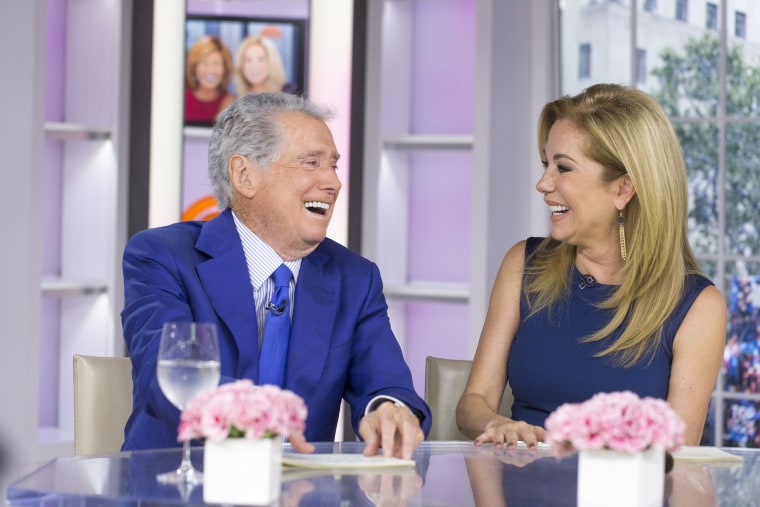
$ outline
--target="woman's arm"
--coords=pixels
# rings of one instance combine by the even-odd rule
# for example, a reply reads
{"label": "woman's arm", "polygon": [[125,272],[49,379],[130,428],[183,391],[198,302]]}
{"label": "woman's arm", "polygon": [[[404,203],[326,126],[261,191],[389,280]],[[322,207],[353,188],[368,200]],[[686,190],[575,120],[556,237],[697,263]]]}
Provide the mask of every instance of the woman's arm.
{"label": "woman's arm", "polygon": [[710,286],[703,290],[695,300],[679,328],[674,341],[668,401],[671,406],[686,423],[685,445],[699,445],[711,396],[720,370],[725,345],[727,321],[727,311],[724,297],[716,287]]}
{"label": "woman's arm", "polygon": [[507,362],[512,342],[520,323],[520,296],[525,254],[525,240],[513,245],[504,257],[492,290],[487,315],[483,326],[469,379],[456,410],[457,423],[461,431],[471,438],[475,439],[475,443],[492,442],[498,445],[505,444],[511,446],[523,439],[529,446],[543,440],[543,429],[520,422],[516,422],[497,413],[507,380]]}

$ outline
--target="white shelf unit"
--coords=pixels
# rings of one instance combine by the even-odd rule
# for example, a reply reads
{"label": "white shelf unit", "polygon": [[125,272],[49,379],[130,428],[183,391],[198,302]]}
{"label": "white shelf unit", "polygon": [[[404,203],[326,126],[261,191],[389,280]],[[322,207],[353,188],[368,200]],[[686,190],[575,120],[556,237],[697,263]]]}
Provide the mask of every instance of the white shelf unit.
{"label": "white shelf unit", "polygon": [[[505,252],[515,242],[526,237],[546,233],[548,220],[544,204],[534,187],[541,165],[535,149],[535,125],[542,104],[556,96],[557,80],[555,27],[557,22],[556,3],[552,0],[537,2],[502,2],[498,0],[438,0],[433,7],[476,16],[475,42],[474,61],[456,60],[453,72],[474,72],[472,96],[461,98],[473,104],[472,132],[452,135],[412,131],[416,113],[413,81],[417,68],[437,59],[445,49],[433,44],[425,47],[437,54],[414,56],[413,44],[419,44],[422,34],[442,29],[432,22],[433,17],[414,19],[432,5],[424,0],[382,0],[368,3],[366,77],[362,254],[377,262],[383,277],[392,325],[410,363],[417,388],[421,390],[425,353],[434,355],[441,342],[458,342],[458,358],[472,358],[488,304],[491,286]],[[470,217],[469,238],[454,236],[450,241],[469,241],[468,280],[451,283],[444,279],[414,280],[410,278],[409,234],[415,208],[409,182],[419,155],[442,157],[471,156],[471,167],[460,168],[470,174],[467,199]],[[464,333],[416,337],[409,334],[426,327],[407,322],[407,307],[420,303],[448,303],[464,309]],[[443,111],[458,97],[452,94],[440,102]],[[463,35],[453,30],[447,35],[458,41]],[[422,93],[435,93],[431,86]],[[445,244],[439,253],[447,255]]]}
{"label": "white shelf unit", "polygon": [[387,137],[383,141],[383,146],[385,149],[406,150],[410,151],[423,150],[459,150],[468,151],[473,149],[473,136],[469,135],[404,135]]}
{"label": "white shelf unit", "polygon": [[[44,205],[59,205],[59,209],[48,209],[43,222],[43,244],[52,251],[45,252],[40,287],[42,299],[40,349],[40,403],[38,443],[67,452],[73,451],[73,354],[111,356],[124,354],[119,315],[123,304],[120,258],[126,238],[126,180],[128,78],[131,2],[120,1],[80,0],[50,5],[47,10],[48,44],[46,89],[46,120],[43,127],[45,150],[43,175],[55,182],[45,189],[56,197]],[[61,57],[64,64],[58,67],[56,60]]]}
{"label": "white shelf unit", "polygon": [[75,140],[106,140],[111,139],[111,129],[107,127],[93,127],[85,125],[60,122],[46,122],[44,129],[47,138],[64,141]]}

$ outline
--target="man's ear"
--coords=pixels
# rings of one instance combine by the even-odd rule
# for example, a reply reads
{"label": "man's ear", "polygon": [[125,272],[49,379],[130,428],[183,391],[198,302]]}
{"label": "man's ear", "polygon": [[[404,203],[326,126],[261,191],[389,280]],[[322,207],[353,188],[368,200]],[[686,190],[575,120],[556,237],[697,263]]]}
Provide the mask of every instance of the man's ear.
{"label": "man's ear", "polygon": [[255,194],[257,186],[257,171],[252,166],[247,157],[240,155],[233,155],[229,160],[227,169],[229,178],[232,185],[236,192],[247,198],[251,198]]}
{"label": "man's ear", "polygon": [[616,208],[620,210],[624,209],[636,193],[635,187],[633,185],[629,175],[625,173],[620,179],[615,201]]}

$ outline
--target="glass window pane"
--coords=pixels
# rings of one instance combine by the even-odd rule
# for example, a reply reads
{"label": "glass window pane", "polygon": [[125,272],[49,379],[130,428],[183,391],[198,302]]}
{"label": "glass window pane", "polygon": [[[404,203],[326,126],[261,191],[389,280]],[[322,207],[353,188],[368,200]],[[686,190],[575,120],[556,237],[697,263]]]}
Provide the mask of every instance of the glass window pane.
{"label": "glass window pane", "polygon": [[655,79],[649,80],[652,84],[647,91],[653,94],[663,106],[671,117],[682,118],[712,118],[716,116],[719,104],[720,66],[720,46],[718,36],[713,32],[707,32],[697,38],[688,38],[684,40],[673,39],[665,45],[649,50],[656,54],[651,72]]}
{"label": "glass window pane", "polygon": [[727,253],[744,256],[760,256],[760,143],[760,121],[749,123],[731,123],[726,126],[726,146],[725,211],[726,215],[724,243]]}
{"label": "glass window pane", "polygon": [[[757,378],[760,373],[760,326],[758,313],[760,299],[760,147],[760,86],[760,0],[708,0],[704,2],[640,0],[636,3],[623,1],[563,0],[559,2],[561,10],[561,34],[562,94],[576,94],[593,82],[614,82],[634,85],[651,94],[666,109],[682,144],[688,172],[689,198],[688,238],[704,271],[726,295],[730,308],[724,366],[709,409],[704,442],[719,445],[760,447],[760,391]],[[580,73],[581,43],[590,46],[588,74]],[[635,40],[629,39],[633,6],[637,8]],[[741,292],[750,284],[752,297]]]}
{"label": "glass window pane", "polygon": [[711,260],[707,260],[701,259],[699,262],[700,267],[704,273],[707,277],[714,281],[714,283],[718,284],[718,265],[717,261]]}
{"label": "glass window pane", "polygon": [[[727,400],[725,404],[724,419],[724,431],[723,446],[730,447],[746,447],[755,448],[760,447],[760,402],[755,402],[748,400]],[[742,505],[742,503],[732,503],[732,505]],[[726,499],[726,496],[721,495],[720,499]]]}
{"label": "glass window pane", "polygon": [[757,54],[752,55],[747,46],[737,45],[729,47],[726,65],[727,69],[727,83],[729,87],[727,93],[726,114],[730,117],[760,117],[760,59]]}
{"label": "glass window pane", "polygon": [[688,173],[689,197],[688,238],[696,255],[714,255],[718,253],[719,236],[718,215],[718,130],[714,122],[702,122],[698,123],[678,123],[674,124],[683,148]]}
{"label": "glass window pane", "polygon": [[724,390],[730,392],[753,393],[760,393],[758,382],[760,382],[760,321],[760,276],[733,276],[730,288],[728,337],[724,357]]}

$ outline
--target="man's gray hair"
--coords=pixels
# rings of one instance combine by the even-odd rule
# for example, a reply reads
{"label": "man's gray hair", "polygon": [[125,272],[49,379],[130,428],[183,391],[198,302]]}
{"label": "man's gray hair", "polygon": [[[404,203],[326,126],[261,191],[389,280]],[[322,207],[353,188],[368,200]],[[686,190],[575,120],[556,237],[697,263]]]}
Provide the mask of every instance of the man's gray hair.
{"label": "man's gray hair", "polygon": [[208,173],[214,195],[221,211],[230,206],[233,196],[233,190],[227,170],[229,158],[235,155],[245,156],[257,167],[267,167],[279,158],[285,147],[282,128],[277,116],[284,113],[296,112],[308,115],[326,122],[334,116],[330,109],[319,106],[298,95],[283,93],[252,93],[240,97],[219,114],[214,125],[209,143],[208,158]]}

